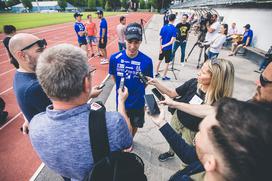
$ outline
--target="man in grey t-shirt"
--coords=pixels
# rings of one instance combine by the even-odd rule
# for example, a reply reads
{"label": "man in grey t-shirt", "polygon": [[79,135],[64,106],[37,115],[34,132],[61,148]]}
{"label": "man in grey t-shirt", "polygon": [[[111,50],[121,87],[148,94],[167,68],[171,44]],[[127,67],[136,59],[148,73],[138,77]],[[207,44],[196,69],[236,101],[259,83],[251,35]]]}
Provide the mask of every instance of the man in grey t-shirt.
{"label": "man in grey t-shirt", "polygon": [[125,26],[126,22],[126,17],[122,16],[120,18],[120,24],[117,25],[116,30],[118,38],[118,43],[119,51],[121,51],[125,49],[126,49],[125,40],[125,36],[126,24]]}
{"label": "man in grey t-shirt", "polygon": [[[81,49],[72,45],[65,44],[61,44],[48,49],[41,54],[38,60],[36,71],[37,77],[42,87],[47,95],[52,101],[52,105],[48,106],[45,112],[40,113],[33,118],[30,124],[30,130],[29,135],[34,148],[43,162],[51,169],[64,177],[74,180],[83,180],[84,176],[91,171],[94,164],[92,154],[89,137],[88,122],[89,118],[90,106],[87,102],[91,94],[92,80],[91,72],[87,63],[88,59],[86,53]],[[128,128],[127,123],[128,119],[125,112],[124,103],[128,95],[126,87],[125,90],[119,92],[119,103],[118,112],[106,112],[106,125],[108,134],[110,151],[120,151],[130,147],[132,144],[132,136]]]}

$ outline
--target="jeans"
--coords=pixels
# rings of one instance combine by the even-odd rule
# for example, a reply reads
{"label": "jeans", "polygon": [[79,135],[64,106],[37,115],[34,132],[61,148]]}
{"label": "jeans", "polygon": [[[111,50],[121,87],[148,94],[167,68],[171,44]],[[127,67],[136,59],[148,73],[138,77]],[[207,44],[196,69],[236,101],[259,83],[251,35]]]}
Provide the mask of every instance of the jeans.
{"label": "jeans", "polygon": [[210,51],[208,51],[208,59],[217,58],[219,54],[220,53],[214,53]]}
{"label": "jeans", "polygon": [[118,42],[119,51],[125,50],[126,48],[126,47],[125,43],[122,43]]}
{"label": "jeans", "polygon": [[182,42],[179,41],[175,41],[174,44],[172,51],[172,56],[171,61],[174,59],[176,50],[180,47],[181,51],[181,62],[184,63],[185,55],[186,44],[186,40]]}
{"label": "jeans", "polygon": [[264,58],[259,67],[259,71],[264,70],[270,62],[266,57],[265,60]]}

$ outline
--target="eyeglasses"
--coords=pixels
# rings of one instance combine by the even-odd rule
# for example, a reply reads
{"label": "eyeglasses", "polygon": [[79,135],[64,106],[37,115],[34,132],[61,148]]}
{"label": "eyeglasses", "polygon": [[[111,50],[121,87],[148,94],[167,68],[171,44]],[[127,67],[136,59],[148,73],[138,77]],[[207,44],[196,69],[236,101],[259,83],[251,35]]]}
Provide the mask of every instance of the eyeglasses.
{"label": "eyeglasses", "polygon": [[47,43],[45,39],[42,39],[38,40],[27,46],[20,50],[22,51],[26,50],[30,48],[36,44],[41,48],[45,48],[47,45]]}
{"label": "eyeglasses", "polygon": [[260,74],[260,83],[262,87],[264,87],[268,84],[271,84],[272,82],[272,81],[267,80],[265,77],[264,78],[262,74]]}

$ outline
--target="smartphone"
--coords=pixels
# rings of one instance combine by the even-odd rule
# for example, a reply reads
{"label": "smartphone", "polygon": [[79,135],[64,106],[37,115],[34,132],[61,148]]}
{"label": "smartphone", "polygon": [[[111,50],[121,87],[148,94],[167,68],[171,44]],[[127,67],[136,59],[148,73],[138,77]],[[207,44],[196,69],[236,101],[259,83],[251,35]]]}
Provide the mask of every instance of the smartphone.
{"label": "smartphone", "polygon": [[124,87],[125,79],[123,76],[120,81],[120,84],[119,89],[120,87],[122,91],[124,91]]}
{"label": "smartphone", "polygon": [[138,72],[137,74],[142,82],[145,84],[147,84],[148,80],[143,74],[142,72]]}
{"label": "smartphone", "polygon": [[154,94],[148,94],[144,96],[146,104],[147,104],[149,111],[150,115],[156,115],[160,114],[160,111],[154,96],[152,95]]}
{"label": "smartphone", "polygon": [[106,82],[111,76],[109,73],[101,83],[98,88],[98,89],[102,89],[105,85]]}
{"label": "smartphone", "polygon": [[106,85],[101,83],[98,88],[99,89],[101,89]]}
{"label": "smartphone", "polygon": [[165,97],[160,93],[158,89],[154,88],[151,90],[155,96],[160,100],[158,101],[162,101],[165,100]]}

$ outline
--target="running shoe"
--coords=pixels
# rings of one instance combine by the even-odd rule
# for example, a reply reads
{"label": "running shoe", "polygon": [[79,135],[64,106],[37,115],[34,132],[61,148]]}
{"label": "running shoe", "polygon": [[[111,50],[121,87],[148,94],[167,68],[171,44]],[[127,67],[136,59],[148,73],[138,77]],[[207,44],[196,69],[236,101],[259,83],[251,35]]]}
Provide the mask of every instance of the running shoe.
{"label": "running shoe", "polygon": [[159,155],[158,160],[162,162],[166,161],[170,159],[174,158],[174,153],[168,151],[168,152],[163,153]]}
{"label": "running shoe", "polygon": [[167,80],[169,80],[172,79],[166,76],[161,79],[165,81]]}

